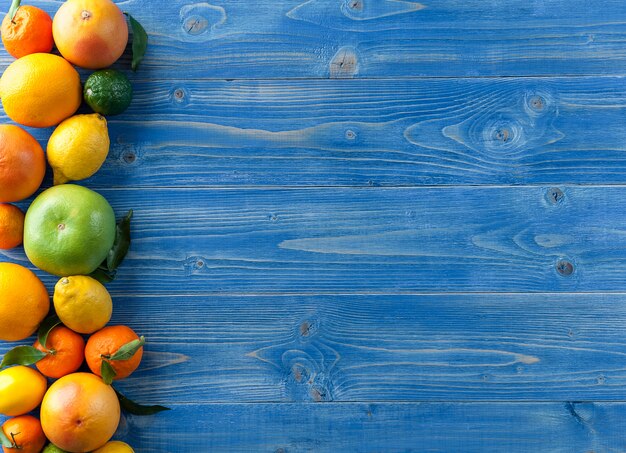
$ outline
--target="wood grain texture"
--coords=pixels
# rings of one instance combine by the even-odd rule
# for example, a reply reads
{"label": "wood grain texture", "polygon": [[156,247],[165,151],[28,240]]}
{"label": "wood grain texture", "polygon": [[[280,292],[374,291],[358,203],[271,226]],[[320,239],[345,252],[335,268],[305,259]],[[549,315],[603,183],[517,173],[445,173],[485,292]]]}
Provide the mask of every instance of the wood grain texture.
{"label": "wood grain texture", "polygon": [[[109,119],[113,149],[99,174],[82,183],[109,198],[119,217],[133,207],[132,248],[115,281],[108,286],[116,303],[112,323],[129,325],[149,339],[140,370],[115,386],[139,403],[171,405],[173,411],[150,417],[124,417],[117,435],[140,452],[491,452],[610,453],[626,451],[626,291],[626,185],[625,146],[626,4],[621,0],[572,0],[463,2],[459,0],[208,0],[128,0],[116,2],[142,22],[151,38],[140,72],[132,75],[135,99],[127,113]],[[20,248],[0,253],[0,260],[29,264]],[[44,0],[33,3],[53,13],[62,0]],[[115,67],[130,71],[129,51]],[[39,273],[50,291],[58,279]],[[13,60],[0,50],[0,71]],[[33,131],[44,145],[51,130]],[[15,344],[2,343],[0,354]]]}
{"label": "wood grain texture", "polygon": [[[563,402],[543,404],[490,403],[486,404],[388,404],[384,403],[362,404],[321,404],[197,405],[175,406],[173,411],[152,419],[127,418],[118,436],[142,447],[141,452],[160,452],[177,453],[218,451],[223,452],[324,452],[333,453],[338,451],[403,453],[412,452],[457,452],[472,453],[495,452],[589,453],[593,452],[620,453],[626,449],[626,440],[622,435],[626,427],[626,404]],[[172,430],[172,426],[180,426],[180,420],[195,420],[182,431]]]}
{"label": "wood grain texture", "polygon": [[[626,253],[624,229],[626,222],[626,187],[585,187],[563,186],[559,188],[539,187],[439,188],[291,189],[105,189],[99,191],[111,202],[119,217],[132,207],[135,211],[132,248],[111,289],[114,294],[283,293],[512,292],[624,291]],[[27,263],[21,249],[1,252],[6,259]],[[51,288],[55,280],[45,275],[44,280]]]}
{"label": "wood grain texture", "polygon": [[[141,71],[156,79],[201,77],[222,78],[309,78],[440,76],[564,75],[569,74],[624,74],[626,70],[626,55],[623,44],[626,39],[626,6],[622,0],[561,0],[529,1],[521,0],[477,2],[454,0],[336,0],[212,0],[208,2],[181,0],[153,2],[147,8],[145,0],[129,0],[117,2],[142,22],[149,34],[151,44]],[[36,2],[53,14],[61,0],[49,0]],[[0,64],[4,67],[10,60],[4,54]],[[121,65],[130,67],[126,57]]]}
{"label": "wood grain texture", "polygon": [[[148,339],[142,365],[130,378],[115,384],[124,394],[141,402],[166,405],[195,403],[437,401],[621,401],[626,390],[626,295],[499,294],[495,295],[281,296],[115,296],[113,324],[127,324]],[[11,345],[0,345],[1,354]]]}
{"label": "wood grain texture", "polygon": [[[216,81],[135,81],[135,100],[129,112],[109,119],[113,146],[106,164],[87,184],[91,187],[220,186],[346,186],[536,184],[582,183],[622,184],[626,182],[625,146],[626,142],[626,97],[623,78],[591,78],[517,79],[369,80],[220,82]],[[34,132],[44,145],[50,130]]]}

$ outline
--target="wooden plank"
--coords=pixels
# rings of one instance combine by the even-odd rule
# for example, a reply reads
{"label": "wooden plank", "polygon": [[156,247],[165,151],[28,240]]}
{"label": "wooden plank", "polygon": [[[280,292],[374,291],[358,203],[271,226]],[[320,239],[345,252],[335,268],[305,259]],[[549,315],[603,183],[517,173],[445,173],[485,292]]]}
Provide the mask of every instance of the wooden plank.
{"label": "wooden plank", "polygon": [[[121,6],[142,22],[150,36],[150,46],[141,72],[158,79],[201,77],[223,78],[364,77],[549,75],[582,74],[624,74],[626,70],[626,55],[623,44],[626,39],[626,6],[622,0],[572,0],[463,2],[458,0],[424,0],[420,2],[405,0],[258,0],[253,2],[240,0],[213,0],[206,2],[179,0],[146,7],[145,0],[121,1]],[[52,14],[59,7],[59,0],[37,1]],[[11,61],[4,52],[0,62],[3,67]],[[129,68],[128,57],[120,65]]]}
{"label": "wooden plank", "polygon": [[487,404],[341,404],[303,405],[299,404],[221,405],[197,405],[175,406],[173,411],[147,418],[128,417],[118,435],[131,443],[138,453],[159,452],[177,453],[217,451],[240,452],[335,452],[339,451],[362,452],[461,452],[468,453],[499,452],[524,453],[531,452],[560,453],[623,452],[626,448],[626,440],[623,434],[626,427],[626,404],[564,402],[544,404],[491,403]]}
{"label": "wooden plank", "polygon": [[[92,187],[211,186],[328,186],[492,184],[625,183],[626,97],[622,78],[570,78],[520,79],[369,80],[220,82],[216,81],[136,81],[134,104],[125,115],[110,118],[112,152],[100,172],[85,183]],[[35,131],[44,144],[51,131]]]}
{"label": "wooden plank", "polygon": [[[144,403],[163,404],[286,402],[468,401],[604,401],[623,400],[626,389],[626,295],[500,294],[496,295],[284,296],[116,296],[112,324],[127,324],[148,339],[145,355],[139,371],[115,385],[127,396]],[[0,352],[5,352],[9,344],[0,344]]]}
{"label": "wooden plank", "polygon": [[[382,293],[417,292],[624,291],[626,253],[624,227],[626,220],[626,187],[566,187],[558,189],[543,187],[491,187],[327,189],[104,189],[100,191],[112,204],[119,216],[134,207],[133,246],[111,289],[113,293],[155,294],[234,293]],[[27,262],[21,249],[2,252],[6,259]],[[44,277],[50,286],[55,279]]]}

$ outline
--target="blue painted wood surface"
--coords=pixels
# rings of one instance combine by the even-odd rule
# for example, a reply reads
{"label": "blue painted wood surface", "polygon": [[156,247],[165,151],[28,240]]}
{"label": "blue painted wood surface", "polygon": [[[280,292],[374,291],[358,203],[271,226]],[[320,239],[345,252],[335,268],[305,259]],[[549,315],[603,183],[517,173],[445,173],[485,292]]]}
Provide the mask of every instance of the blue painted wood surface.
{"label": "blue painted wood surface", "polygon": [[[117,434],[141,452],[518,452],[617,452],[626,450],[626,249],[625,80],[626,3],[620,0],[470,1],[344,0],[209,1],[129,0],[117,3],[145,24],[151,43],[142,69],[131,76],[136,96],[128,113],[110,119],[111,153],[100,172],[82,183],[107,197],[119,216],[134,208],[133,245],[116,281],[108,286],[114,297],[114,324],[126,323],[148,338],[144,360],[138,372],[117,386],[138,402],[167,404],[173,411],[145,418],[125,416]],[[2,252],[1,259],[28,264],[22,249]],[[52,13],[61,0],[32,1]],[[31,130],[44,145],[51,130]],[[57,279],[39,272],[50,291]],[[0,70],[13,60],[2,50]],[[128,53],[115,67],[129,68]]]}

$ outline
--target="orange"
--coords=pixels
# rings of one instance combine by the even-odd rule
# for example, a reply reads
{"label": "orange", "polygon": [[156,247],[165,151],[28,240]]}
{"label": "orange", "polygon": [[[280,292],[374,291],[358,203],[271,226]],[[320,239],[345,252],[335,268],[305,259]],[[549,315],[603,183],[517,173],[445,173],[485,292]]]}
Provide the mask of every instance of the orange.
{"label": "orange", "polygon": [[8,439],[14,443],[12,448],[3,447],[4,453],[40,453],[46,443],[46,439],[42,429],[40,421],[31,415],[22,415],[8,420],[2,425],[2,429]]}
{"label": "orange", "polygon": [[57,125],[62,121],[74,114],[81,104],[82,98],[82,91],[79,74],[73,66],[64,59],[56,55],[45,53],[35,53],[23,57],[10,64],[3,74],[0,80],[0,96],[5,112],[13,121],[26,126],[43,128]]}
{"label": "orange", "polygon": [[77,66],[90,69],[101,69],[109,66],[119,59],[126,47],[128,40],[128,28],[125,16],[116,4],[109,0],[69,0],[62,4],[53,19],[53,34],[56,45],[63,57]]}
{"label": "orange", "polygon": [[24,222],[24,214],[18,207],[8,204],[0,204],[0,249],[10,249],[16,247],[21,244],[23,240]]}
{"label": "orange", "polygon": [[19,7],[13,19],[7,14],[2,22],[1,29],[1,33],[2,41],[8,53],[16,58],[20,58],[26,55],[34,53],[46,53],[51,51],[54,44],[52,32],[52,19],[46,12],[39,8],[29,5]]}
{"label": "orange", "polygon": [[50,300],[47,290],[39,278],[29,269],[17,264],[2,262],[0,266],[0,340],[7,341],[21,341],[34,333],[50,309]]}
{"label": "orange", "polygon": [[41,186],[46,170],[46,160],[43,149],[39,143],[26,130],[14,125],[0,125],[0,202],[14,202],[22,200],[30,196]]}
{"label": "orange", "polygon": [[112,387],[104,384],[100,378],[90,373],[74,373],[61,378],[51,385],[44,397],[41,407],[41,421],[44,433],[51,442],[58,447],[69,452],[83,452],[95,450],[108,442],[117,429],[120,419],[120,405],[116,394]]}
{"label": "orange", "polygon": [[[106,327],[93,334],[88,340],[85,351],[85,355],[88,365],[92,372],[100,376],[102,360],[113,355],[116,352],[124,345],[134,340],[139,340],[138,335],[131,328],[121,325]],[[116,373],[115,380],[126,378],[136,370],[141,362],[143,351],[142,346],[132,357],[126,360],[121,360],[109,361]]]}
{"label": "orange", "polygon": [[40,344],[38,340],[34,343],[34,347],[44,352],[49,352],[47,356],[35,364],[37,368],[44,376],[52,378],[59,378],[74,372],[78,370],[84,361],[84,354],[85,342],[82,336],[63,326],[57,326],[49,334],[47,339],[45,348]]}

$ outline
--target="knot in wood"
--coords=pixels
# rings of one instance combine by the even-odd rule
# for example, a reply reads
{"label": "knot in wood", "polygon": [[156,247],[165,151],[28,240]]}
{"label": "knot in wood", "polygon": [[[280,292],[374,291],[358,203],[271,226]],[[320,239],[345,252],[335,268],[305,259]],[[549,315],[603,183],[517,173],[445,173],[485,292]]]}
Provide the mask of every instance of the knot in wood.
{"label": "knot in wood", "polygon": [[557,262],[556,267],[557,272],[562,276],[570,276],[574,271],[574,267],[572,263],[568,260],[566,259],[562,259]]}

